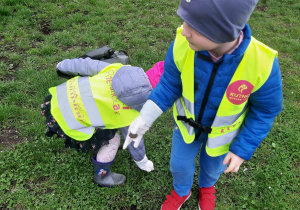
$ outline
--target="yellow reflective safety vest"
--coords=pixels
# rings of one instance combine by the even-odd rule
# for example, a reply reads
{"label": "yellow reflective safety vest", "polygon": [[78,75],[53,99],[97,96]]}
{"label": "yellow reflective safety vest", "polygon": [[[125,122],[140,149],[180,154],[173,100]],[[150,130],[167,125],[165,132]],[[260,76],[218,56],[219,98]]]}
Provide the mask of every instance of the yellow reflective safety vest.
{"label": "yellow reflective safety vest", "polygon": [[51,113],[65,134],[74,139],[81,141],[89,139],[94,133],[96,127],[104,129],[113,129],[127,126],[138,116],[139,112],[130,108],[121,102],[116,96],[112,87],[112,79],[115,74],[123,65],[121,64],[111,64],[104,68],[96,75],[89,77],[75,77],[60,85],[50,88],[49,91],[52,95],[51,104]]}
{"label": "yellow reflective safety vest", "polygon": [[[274,59],[278,52],[251,37],[251,41],[245,52],[243,57],[232,78],[224,94],[211,128],[209,128],[208,137],[206,148],[208,155],[213,156],[217,156],[225,154],[229,151],[229,147],[231,143],[238,134],[248,111],[248,99],[250,94],[258,90],[267,80],[271,72]],[[195,51],[190,48],[188,42],[185,37],[181,35],[182,27],[177,29],[177,33],[173,49],[174,62],[181,74],[182,88],[182,97],[176,100],[173,107],[173,115],[185,142],[189,144],[195,140],[195,123],[194,102],[194,63]],[[192,122],[183,121],[182,118],[188,119]]]}

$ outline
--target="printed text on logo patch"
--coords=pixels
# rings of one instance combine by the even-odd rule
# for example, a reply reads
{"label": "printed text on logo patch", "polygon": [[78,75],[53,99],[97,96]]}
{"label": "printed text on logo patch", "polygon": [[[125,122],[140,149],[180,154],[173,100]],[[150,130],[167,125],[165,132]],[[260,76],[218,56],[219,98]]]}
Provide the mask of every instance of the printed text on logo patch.
{"label": "printed text on logo patch", "polygon": [[248,100],[249,97],[254,86],[249,82],[245,80],[239,80],[234,82],[229,85],[226,91],[226,96],[228,100],[232,103],[236,105],[239,105],[243,103]]}

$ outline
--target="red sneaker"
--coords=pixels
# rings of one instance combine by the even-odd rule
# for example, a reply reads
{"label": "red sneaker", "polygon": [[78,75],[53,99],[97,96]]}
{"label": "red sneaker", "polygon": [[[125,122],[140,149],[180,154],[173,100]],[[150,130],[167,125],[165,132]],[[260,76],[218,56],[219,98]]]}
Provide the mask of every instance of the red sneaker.
{"label": "red sneaker", "polygon": [[207,188],[199,188],[199,200],[198,204],[199,210],[213,210],[215,207],[215,202],[216,196],[213,194],[216,192],[214,188],[214,186]]}
{"label": "red sneaker", "polygon": [[184,202],[190,197],[191,193],[191,190],[187,196],[180,197],[175,191],[176,190],[172,190],[171,193],[171,195],[167,195],[166,198],[166,199],[163,203],[161,207],[161,210],[179,210]]}

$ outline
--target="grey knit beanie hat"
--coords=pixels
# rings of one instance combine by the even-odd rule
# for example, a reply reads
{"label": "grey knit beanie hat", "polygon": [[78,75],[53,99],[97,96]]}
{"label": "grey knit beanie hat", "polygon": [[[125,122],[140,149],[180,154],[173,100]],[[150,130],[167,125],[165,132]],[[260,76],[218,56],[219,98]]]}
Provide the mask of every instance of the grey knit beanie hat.
{"label": "grey knit beanie hat", "polygon": [[147,101],[148,97],[152,90],[152,87],[146,74],[142,68],[133,66],[123,66],[117,71],[112,80],[112,87],[118,99],[122,102],[135,110],[140,111],[145,102]]}
{"label": "grey knit beanie hat", "polygon": [[235,40],[239,36],[240,32],[244,27],[256,5],[259,0],[181,0],[177,13],[183,20],[197,31],[212,41],[218,43],[222,43],[229,42]]}

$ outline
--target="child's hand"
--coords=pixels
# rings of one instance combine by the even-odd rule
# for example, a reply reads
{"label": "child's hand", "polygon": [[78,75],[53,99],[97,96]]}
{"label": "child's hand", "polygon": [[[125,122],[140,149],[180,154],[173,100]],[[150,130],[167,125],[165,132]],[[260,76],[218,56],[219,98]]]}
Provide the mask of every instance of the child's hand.
{"label": "child's hand", "polygon": [[154,166],[152,161],[148,159],[146,155],[145,156],[143,159],[144,160],[139,161],[135,161],[135,162],[140,169],[145,171],[150,172],[154,170]]}
{"label": "child's hand", "polygon": [[150,127],[149,127],[140,115],[131,123],[131,124],[129,127],[127,136],[123,145],[123,149],[126,149],[129,144],[133,141],[134,141],[134,147],[136,148],[138,147],[141,140],[146,131],[148,131]]}
{"label": "child's hand", "polygon": [[231,163],[229,165],[224,172],[225,173],[234,172],[238,172],[239,169],[241,164],[244,162],[244,159],[243,159],[231,152],[229,152],[226,156],[223,162],[224,165],[229,164],[227,163]]}

